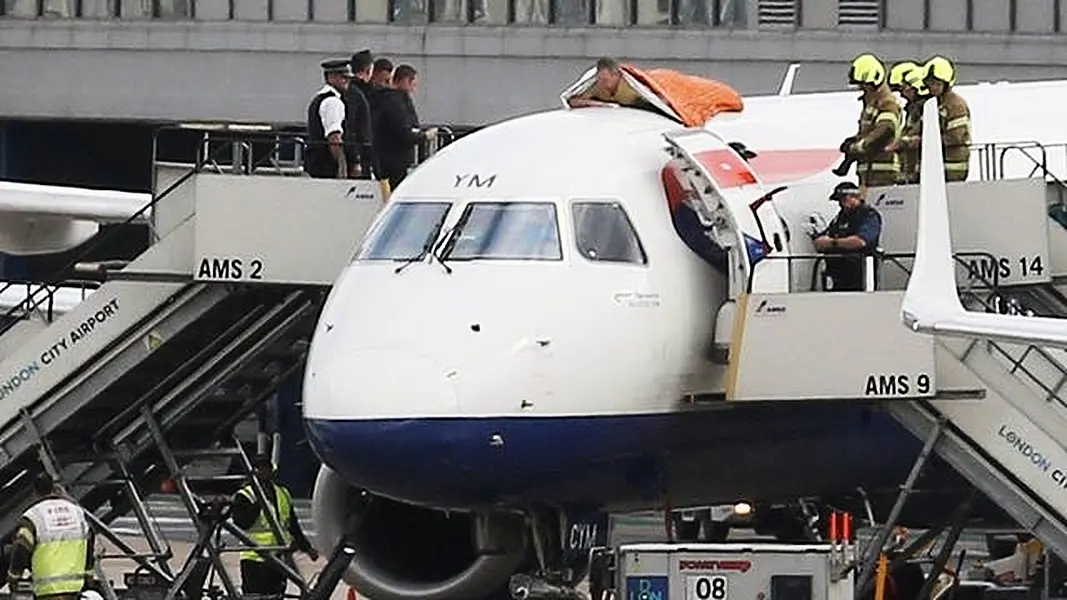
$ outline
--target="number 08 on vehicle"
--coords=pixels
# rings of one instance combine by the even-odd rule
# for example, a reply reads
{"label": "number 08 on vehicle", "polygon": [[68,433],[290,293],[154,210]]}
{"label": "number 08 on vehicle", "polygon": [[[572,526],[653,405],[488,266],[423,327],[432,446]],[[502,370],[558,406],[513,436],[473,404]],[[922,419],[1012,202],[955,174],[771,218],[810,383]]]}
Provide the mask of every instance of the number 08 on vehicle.
{"label": "number 08 on vehicle", "polygon": [[693,576],[687,577],[686,586],[686,596],[687,600],[727,600],[728,596],[728,582],[727,577],[720,575],[712,575],[710,576]]}

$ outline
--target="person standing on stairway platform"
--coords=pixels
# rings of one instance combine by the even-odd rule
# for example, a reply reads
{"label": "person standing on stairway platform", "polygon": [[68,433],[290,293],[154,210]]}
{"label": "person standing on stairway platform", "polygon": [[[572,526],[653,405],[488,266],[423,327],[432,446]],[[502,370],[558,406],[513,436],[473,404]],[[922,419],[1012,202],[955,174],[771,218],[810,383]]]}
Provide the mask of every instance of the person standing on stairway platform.
{"label": "person standing on stairway platform", "polygon": [[826,271],[833,284],[832,291],[865,291],[865,259],[878,249],[882,224],[881,215],[865,202],[860,188],[854,183],[847,181],[837,185],[830,196],[830,200],[839,203],[840,211],[823,231],[818,231],[813,228],[808,231],[815,249],[818,253],[834,255],[826,258]]}
{"label": "person standing on stairway platform", "polygon": [[964,181],[968,178],[969,169],[971,134],[971,123],[969,107],[966,101],[952,89],[957,81],[954,65],[946,58],[936,55],[925,64],[925,75],[924,82],[932,97],[937,97],[939,104],[940,128],[945,167],[945,179],[949,182]]}
{"label": "person standing on stairway platform", "polygon": [[860,187],[894,186],[899,176],[899,163],[896,153],[886,149],[898,139],[902,123],[902,111],[887,84],[886,69],[874,55],[864,54],[853,60],[849,73],[849,83],[860,87],[864,93],[860,99],[863,105],[856,134],[843,141],[840,148],[847,158],[856,162]]}

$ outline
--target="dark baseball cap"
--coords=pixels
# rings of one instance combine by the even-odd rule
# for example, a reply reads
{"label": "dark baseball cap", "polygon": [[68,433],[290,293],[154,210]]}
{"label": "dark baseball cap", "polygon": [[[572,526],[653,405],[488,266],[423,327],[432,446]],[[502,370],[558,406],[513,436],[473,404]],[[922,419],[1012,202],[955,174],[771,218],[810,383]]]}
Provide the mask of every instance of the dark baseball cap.
{"label": "dark baseball cap", "polygon": [[853,182],[846,181],[838,184],[834,189],[829,198],[832,201],[838,201],[852,195],[858,195],[860,191],[859,187]]}

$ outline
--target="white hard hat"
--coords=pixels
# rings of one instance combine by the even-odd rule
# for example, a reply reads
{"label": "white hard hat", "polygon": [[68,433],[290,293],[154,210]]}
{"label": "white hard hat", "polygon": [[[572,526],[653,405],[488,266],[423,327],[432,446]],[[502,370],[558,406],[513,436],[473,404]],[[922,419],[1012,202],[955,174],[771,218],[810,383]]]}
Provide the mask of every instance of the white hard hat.
{"label": "white hard hat", "polygon": [[80,595],[80,600],[104,600],[101,594],[94,590],[83,590]]}

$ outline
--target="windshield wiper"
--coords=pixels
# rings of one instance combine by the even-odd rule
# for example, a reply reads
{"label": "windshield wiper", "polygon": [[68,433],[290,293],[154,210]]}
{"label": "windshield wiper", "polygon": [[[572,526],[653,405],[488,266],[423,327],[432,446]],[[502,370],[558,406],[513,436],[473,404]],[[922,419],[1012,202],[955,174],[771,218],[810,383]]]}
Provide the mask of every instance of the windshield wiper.
{"label": "windshield wiper", "polygon": [[[394,270],[394,274],[398,274],[408,266],[416,262],[423,260],[428,254],[437,258],[432,252],[444,222],[447,215],[447,211],[445,211],[435,225],[432,231],[428,234],[425,242],[420,252],[416,255],[403,260],[403,263]],[[451,269],[442,263],[445,267],[447,272],[451,274]]]}
{"label": "windshield wiper", "polygon": [[453,271],[445,262],[443,255],[451,252],[463,229],[469,220],[473,212],[472,206],[468,206],[460,216],[450,230],[448,235],[443,236],[440,245],[436,247],[433,255],[449,274]]}

